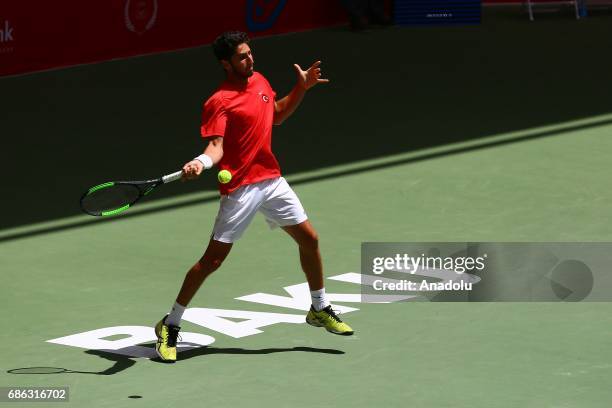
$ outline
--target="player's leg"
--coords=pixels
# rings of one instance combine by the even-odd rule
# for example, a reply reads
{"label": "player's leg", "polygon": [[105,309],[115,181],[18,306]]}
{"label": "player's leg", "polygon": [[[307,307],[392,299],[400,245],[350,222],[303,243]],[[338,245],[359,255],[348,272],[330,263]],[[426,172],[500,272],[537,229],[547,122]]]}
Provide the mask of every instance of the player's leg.
{"label": "player's leg", "polygon": [[[182,286],[177,297],[176,302],[181,306],[186,307],[189,303],[205,279],[211,274],[219,268],[231,250],[233,243],[227,243],[211,239],[208,246],[204,254],[190,269],[186,275]],[[169,316],[168,323],[178,325],[179,321],[174,320],[171,312]]]}
{"label": "player's leg", "polygon": [[299,255],[301,266],[305,274],[311,291],[317,291],[323,289],[324,285],[323,280],[323,270],[321,257],[318,242],[318,235],[308,219],[300,224],[288,226],[283,226],[282,229],[288,233],[295,241],[298,245]]}
{"label": "player's leg", "polygon": [[245,186],[226,196],[221,198],[219,211],[213,229],[213,233],[207,249],[201,259],[189,269],[186,275],[182,286],[170,313],[157,324],[155,330],[158,340],[156,347],[157,354],[164,360],[171,361],[176,360],[176,344],[181,319],[186,307],[192,299],[203,282],[207,277],[220,267],[232,248],[233,242],[239,239],[249,225],[261,204],[262,193],[254,186]]}
{"label": "player's leg", "polygon": [[318,241],[318,235],[308,219],[301,203],[297,196],[283,177],[270,185],[270,191],[260,209],[271,227],[279,226],[291,236],[297,242],[301,266],[306,276],[311,293],[312,305],[305,321],[312,325],[323,327],[330,332],[337,334],[348,335],[353,334],[353,330],[345,323],[341,321],[332,309],[326,297],[323,279],[323,270]]}
{"label": "player's leg", "polygon": [[187,273],[174,305],[169,314],[164,317],[155,327],[155,332],[158,339],[156,345],[156,352],[162,360],[169,361],[176,361],[176,346],[181,318],[187,306],[206,278],[219,268],[229,253],[233,244],[217,241],[211,238],[208,246],[203,256],[190,269]]}
{"label": "player's leg", "polygon": [[299,224],[281,227],[298,243],[300,262],[307,279],[311,293],[312,305],[307,315],[306,320],[308,324],[318,327],[323,327],[328,331],[335,334],[344,335],[352,335],[354,332],[351,327],[340,319],[332,308],[325,295],[325,290],[323,282],[323,271],[321,257],[318,244],[318,235],[308,220],[307,220]]}

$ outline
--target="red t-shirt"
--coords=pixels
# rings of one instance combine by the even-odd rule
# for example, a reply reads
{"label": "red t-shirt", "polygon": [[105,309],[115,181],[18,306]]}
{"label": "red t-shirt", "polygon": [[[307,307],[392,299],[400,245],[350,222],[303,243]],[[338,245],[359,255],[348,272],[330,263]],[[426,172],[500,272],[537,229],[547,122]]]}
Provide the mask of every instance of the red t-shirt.
{"label": "red t-shirt", "polygon": [[221,194],[228,194],[241,186],[281,176],[280,167],[271,149],[271,138],[273,122],[275,93],[266,79],[257,72],[248,78],[247,86],[242,87],[226,82],[222,83],[209,99],[205,102],[202,117],[201,136],[204,138],[214,136],[223,136],[223,156],[218,165],[219,170],[227,170],[231,172],[232,178],[230,182],[226,184],[218,183]]}

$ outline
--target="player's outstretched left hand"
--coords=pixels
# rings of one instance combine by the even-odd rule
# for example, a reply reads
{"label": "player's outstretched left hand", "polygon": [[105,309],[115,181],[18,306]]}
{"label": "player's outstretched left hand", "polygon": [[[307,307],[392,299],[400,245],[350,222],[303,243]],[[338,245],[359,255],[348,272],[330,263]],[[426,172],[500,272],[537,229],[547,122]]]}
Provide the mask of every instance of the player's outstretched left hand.
{"label": "player's outstretched left hand", "polygon": [[327,83],[330,81],[327,79],[321,78],[321,69],[318,67],[321,65],[321,61],[316,61],[311,67],[304,71],[298,64],[294,64],[298,79],[298,84],[303,85],[304,89],[308,90],[310,88],[320,83]]}

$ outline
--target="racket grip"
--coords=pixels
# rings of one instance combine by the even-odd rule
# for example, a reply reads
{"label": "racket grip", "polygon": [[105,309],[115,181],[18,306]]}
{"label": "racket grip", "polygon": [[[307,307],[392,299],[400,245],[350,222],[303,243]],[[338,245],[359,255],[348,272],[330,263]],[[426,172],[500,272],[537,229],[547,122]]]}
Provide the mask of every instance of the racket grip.
{"label": "racket grip", "polygon": [[162,181],[164,184],[178,180],[182,177],[182,170],[171,174],[163,176],[162,179]]}

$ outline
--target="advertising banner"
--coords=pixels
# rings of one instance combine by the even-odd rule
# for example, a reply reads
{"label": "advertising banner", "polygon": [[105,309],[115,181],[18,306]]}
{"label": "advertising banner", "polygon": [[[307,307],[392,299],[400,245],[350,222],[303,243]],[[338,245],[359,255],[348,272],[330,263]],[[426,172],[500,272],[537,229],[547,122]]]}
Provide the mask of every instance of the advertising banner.
{"label": "advertising banner", "polygon": [[302,2],[282,0],[232,0],[221,2],[207,2],[195,0],[183,0],[179,2],[167,0],[92,0],[85,2],[77,0],[61,0],[50,2],[31,0],[5,0],[0,7],[0,76],[93,62],[197,46],[210,43],[220,33],[227,30],[239,30],[248,32],[252,37],[304,30],[343,23],[347,19],[340,3],[321,0]]}

